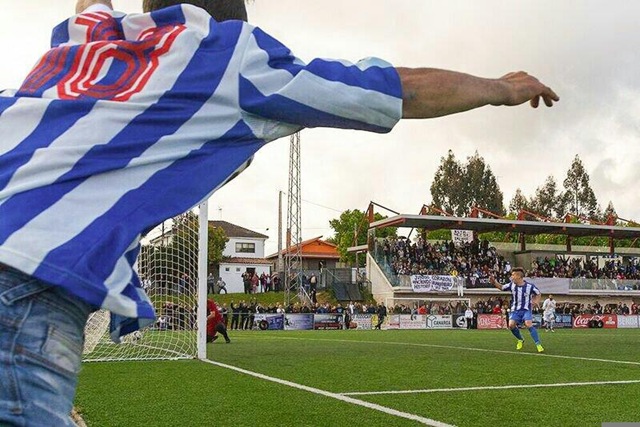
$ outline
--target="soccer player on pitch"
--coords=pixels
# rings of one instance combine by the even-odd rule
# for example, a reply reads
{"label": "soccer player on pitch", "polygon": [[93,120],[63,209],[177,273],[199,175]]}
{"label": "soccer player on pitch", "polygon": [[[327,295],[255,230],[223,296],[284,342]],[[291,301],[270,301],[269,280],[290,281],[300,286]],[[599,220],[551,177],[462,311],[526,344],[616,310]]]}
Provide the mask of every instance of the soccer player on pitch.
{"label": "soccer player on pitch", "polygon": [[509,319],[509,328],[511,332],[517,339],[516,349],[520,351],[523,347],[524,340],[517,325],[524,323],[536,345],[537,352],[543,352],[544,349],[540,342],[538,333],[536,329],[533,325],[532,308],[532,304],[537,304],[540,298],[541,293],[537,287],[533,284],[524,280],[524,268],[517,267],[512,270],[511,277],[511,281],[507,284],[503,285],[498,282],[494,276],[490,276],[489,281],[498,289],[504,291],[510,291],[512,296],[511,303],[511,309]]}
{"label": "soccer player on pitch", "polygon": [[547,299],[543,303],[543,319],[545,323],[545,327],[546,331],[556,332],[554,329],[555,319],[556,301],[554,300],[553,295],[549,295]]}

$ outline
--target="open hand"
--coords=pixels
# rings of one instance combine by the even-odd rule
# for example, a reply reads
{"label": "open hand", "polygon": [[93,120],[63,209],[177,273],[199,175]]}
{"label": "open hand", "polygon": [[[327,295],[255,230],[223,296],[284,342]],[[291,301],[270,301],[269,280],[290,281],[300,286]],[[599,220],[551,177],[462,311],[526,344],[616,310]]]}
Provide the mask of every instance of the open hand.
{"label": "open hand", "polygon": [[537,108],[541,98],[546,106],[552,107],[554,102],[560,101],[558,95],[550,88],[541,83],[538,79],[522,71],[505,74],[499,80],[506,84],[507,90],[506,98],[503,105],[512,106],[519,105],[528,101],[533,108]]}

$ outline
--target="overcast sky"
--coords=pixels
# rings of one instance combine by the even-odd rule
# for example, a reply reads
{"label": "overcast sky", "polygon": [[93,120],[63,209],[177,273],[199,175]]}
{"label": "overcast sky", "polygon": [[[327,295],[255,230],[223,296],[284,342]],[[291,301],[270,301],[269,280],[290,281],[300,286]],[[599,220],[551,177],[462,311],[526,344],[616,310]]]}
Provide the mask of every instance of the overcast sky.
{"label": "overcast sky", "polygon": [[[550,174],[561,184],[576,153],[581,157],[602,208],[611,200],[621,218],[640,220],[636,193],[640,166],[640,53],[637,46],[640,41],[640,2],[625,1],[553,0],[532,1],[496,0],[434,1],[424,0],[256,0],[248,3],[249,20],[285,43],[299,57],[307,62],[315,57],[355,60],[375,55],[399,66],[423,66],[451,69],[487,77],[498,77],[510,71],[526,70],[557,91],[562,100],[552,109],[523,106],[511,108],[489,107],[440,119],[401,122],[390,134],[382,135],[340,130],[312,129],[301,132],[303,219],[303,238],[333,235],[327,222],[347,209],[366,209],[370,200],[404,213],[417,213],[422,205],[431,203],[429,187],[442,156],[450,149],[463,161],[477,150],[495,172],[507,206],[518,187],[530,197]],[[268,235],[267,254],[277,250],[277,210],[278,190],[287,191],[289,138],[275,141],[258,153],[250,168],[214,195],[210,203],[210,219],[222,219]],[[0,0],[0,87],[15,89],[48,46],[50,29],[74,10],[74,0]],[[115,8],[127,12],[140,12],[140,0],[114,0]]]}

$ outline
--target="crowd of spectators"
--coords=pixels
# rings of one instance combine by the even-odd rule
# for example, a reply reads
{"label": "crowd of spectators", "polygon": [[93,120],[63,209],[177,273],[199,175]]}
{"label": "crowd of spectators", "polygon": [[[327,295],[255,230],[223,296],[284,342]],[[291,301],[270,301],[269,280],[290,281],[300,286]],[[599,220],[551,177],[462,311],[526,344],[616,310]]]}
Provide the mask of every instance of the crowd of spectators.
{"label": "crowd of spectators", "polygon": [[640,267],[636,258],[629,259],[627,262],[618,259],[607,261],[600,268],[596,259],[577,257],[566,257],[562,255],[557,255],[554,257],[549,257],[539,258],[533,261],[530,269],[527,273],[527,277],[548,277],[571,278],[601,279],[622,280],[640,280]]}
{"label": "crowd of spectators", "polygon": [[242,300],[238,302],[232,301],[229,305],[223,304],[219,307],[220,311],[223,316],[225,323],[229,329],[255,329],[255,314],[270,313],[270,314],[301,313],[330,314],[373,314],[377,313],[378,306],[375,304],[368,304],[357,302],[351,302],[343,306],[341,303],[334,304],[324,303],[302,304],[298,302],[287,305],[279,303],[275,304],[263,305],[255,300],[246,301]]}
{"label": "crowd of spectators", "polygon": [[456,244],[452,241],[445,241],[433,243],[423,240],[421,236],[413,243],[407,238],[385,238],[381,243],[382,256],[395,275],[449,275],[466,277],[468,286],[472,287],[479,282],[485,281],[491,274],[501,281],[508,279],[510,274],[511,266],[486,239],[481,241],[476,238],[472,241]]}
{"label": "crowd of spectators", "polygon": [[440,315],[463,314],[466,308],[465,304],[459,301],[455,302],[444,302],[424,301],[424,302],[412,304],[398,304],[389,308],[389,313],[394,314],[401,314]]}
{"label": "crowd of spectators", "polygon": [[[605,304],[603,305],[596,301],[592,304],[588,304],[573,302],[557,302],[556,309],[556,314],[571,314],[575,315],[584,314],[604,314],[633,315],[639,314],[639,307],[634,301],[630,306],[622,302]],[[472,307],[475,314],[508,314],[510,305],[509,298],[496,297],[490,297],[486,300],[478,300]],[[534,314],[542,314],[542,304],[541,301],[538,305],[533,305],[532,310]]]}
{"label": "crowd of spectators", "polygon": [[[488,282],[488,277],[493,274],[499,282],[505,283],[509,281],[511,266],[486,239],[456,244],[452,241],[444,241],[433,243],[424,240],[420,237],[413,242],[403,237],[381,239],[378,250],[383,261],[395,275],[448,275],[464,277],[467,288],[484,287],[492,287]],[[557,255],[550,257],[540,257],[533,260],[530,268],[526,273],[526,277],[546,277],[624,280],[640,280],[640,262],[639,258],[613,259],[605,262],[599,267],[597,257],[571,257]],[[629,286],[630,290],[640,289],[640,284]]]}

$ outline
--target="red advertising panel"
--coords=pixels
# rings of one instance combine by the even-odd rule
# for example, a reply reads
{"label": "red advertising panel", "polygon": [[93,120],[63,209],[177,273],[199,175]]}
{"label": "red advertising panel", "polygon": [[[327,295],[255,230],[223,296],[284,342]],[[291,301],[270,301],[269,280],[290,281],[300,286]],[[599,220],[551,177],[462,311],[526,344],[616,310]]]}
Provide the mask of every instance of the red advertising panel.
{"label": "red advertising panel", "polygon": [[478,321],[477,325],[478,329],[499,329],[506,328],[506,322],[504,316],[495,314],[478,314]]}
{"label": "red advertising panel", "polygon": [[598,315],[590,314],[582,314],[574,316],[573,321],[573,327],[576,328],[602,327],[605,328],[617,328],[617,315],[607,314]]}

